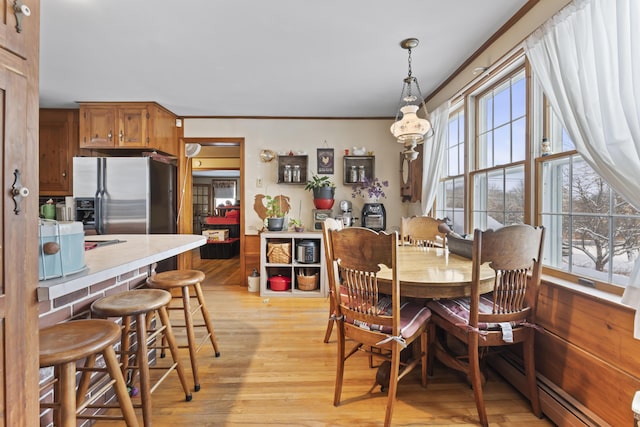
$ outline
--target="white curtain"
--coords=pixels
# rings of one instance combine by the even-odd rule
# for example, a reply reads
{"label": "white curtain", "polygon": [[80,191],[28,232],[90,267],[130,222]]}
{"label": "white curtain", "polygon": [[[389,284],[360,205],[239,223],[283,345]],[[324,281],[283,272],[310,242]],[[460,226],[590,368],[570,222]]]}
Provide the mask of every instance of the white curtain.
{"label": "white curtain", "polygon": [[434,130],[433,136],[425,141],[423,149],[423,167],[422,184],[421,207],[422,214],[426,215],[431,209],[435,200],[439,181],[442,175],[442,163],[444,159],[445,149],[447,143],[450,100],[441,105],[430,114],[430,120]]}
{"label": "white curtain", "polygon": [[[640,181],[637,177],[640,167],[640,0],[575,0],[531,35],[526,42],[525,50],[534,74],[575,144],[577,150],[596,172],[606,179],[610,186],[636,208],[640,210]],[[640,264],[637,262],[623,297],[623,303],[636,307],[635,336],[640,338]]]}

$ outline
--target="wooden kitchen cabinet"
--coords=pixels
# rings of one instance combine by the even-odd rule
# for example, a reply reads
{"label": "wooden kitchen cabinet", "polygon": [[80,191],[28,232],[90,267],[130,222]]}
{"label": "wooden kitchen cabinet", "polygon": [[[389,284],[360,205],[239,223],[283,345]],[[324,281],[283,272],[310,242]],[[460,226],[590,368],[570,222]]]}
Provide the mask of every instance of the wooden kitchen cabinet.
{"label": "wooden kitchen cabinet", "polygon": [[40,109],[39,118],[39,194],[49,196],[64,196],[72,194],[72,181],[73,173],[72,169],[73,157],[78,153],[79,109]]}
{"label": "wooden kitchen cabinet", "polygon": [[92,103],[80,103],[80,148],[89,149],[137,149],[154,150],[176,156],[178,152],[176,117],[173,113],[156,103],[139,103],[135,102],[113,103]]}

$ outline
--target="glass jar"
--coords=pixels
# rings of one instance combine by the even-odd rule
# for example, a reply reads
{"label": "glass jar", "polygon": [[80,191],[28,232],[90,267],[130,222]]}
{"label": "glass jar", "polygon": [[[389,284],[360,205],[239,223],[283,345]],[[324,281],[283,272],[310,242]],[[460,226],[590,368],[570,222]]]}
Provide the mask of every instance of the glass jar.
{"label": "glass jar", "polygon": [[292,172],[291,165],[285,165],[284,167],[283,178],[284,182],[292,182]]}
{"label": "glass jar", "polygon": [[358,182],[364,182],[366,181],[365,168],[364,166],[358,166]]}
{"label": "glass jar", "polygon": [[357,166],[351,166],[350,170],[349,181],[353,183],[358,182],[358,173],[356,167]]}
{"label": "glass jar", "polygon": [[292,181],[297,183],[301,182],[301,170],[300,165],[294,165],[293,170],[292,177]]}

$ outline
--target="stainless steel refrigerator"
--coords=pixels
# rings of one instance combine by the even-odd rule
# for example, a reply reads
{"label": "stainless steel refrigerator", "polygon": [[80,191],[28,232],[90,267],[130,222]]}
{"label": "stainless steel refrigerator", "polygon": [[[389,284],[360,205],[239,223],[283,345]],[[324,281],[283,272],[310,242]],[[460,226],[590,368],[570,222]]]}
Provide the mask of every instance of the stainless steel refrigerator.
{"label": "stainless steel refrigerator", "polygon": [[176,166],[146,157],[73,157],[73,194],[76,207],[76,220],[84,223],[86,235],[94,231],[98,234],[176,234]]}
{"label": "stainless steel refrigerator", "polygon": [[[76,210],[76,221],[82,221],[86,235],[95,234],[173,234],[177,233],[176,204],[176,166],[147,157],[73,157],[73,193]],[[173,257],[159,262],[156,267],[157,272],[175,269],[177,265],[177,258]]]}

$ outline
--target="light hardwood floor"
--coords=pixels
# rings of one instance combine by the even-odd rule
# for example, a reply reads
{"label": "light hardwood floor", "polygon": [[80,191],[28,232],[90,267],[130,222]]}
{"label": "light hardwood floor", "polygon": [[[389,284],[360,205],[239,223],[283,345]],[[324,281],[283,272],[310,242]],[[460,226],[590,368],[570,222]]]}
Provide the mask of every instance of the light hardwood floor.
{"label": "light hardwood floor", "polygon": [[[153,394],[153,425],[178,427],[241,426],[382,426],[387,396],[377,387],[369,393],[374,383],[376,370],[368,368],[368,358],[363,354],[355,355],[347,362],[341,406],[333,407],[335,368],[335,342],[323,343],[328,314],[328,301],[324,298],[261,298],[258,293],[248,293],[246,278],[239,276],[239,259],[223,260],[201,260],[197,255],[194,267],[206,272],[207,278],[203,288],[216,331],[221,357],[215,358],[210,344],[204,345],[198,354],[200,366],[201,390],[193,395],[192,402],[185,402],[176,374],[172,373]],[[420,386],[418,369],[400,381],[393,418],[393,426],[477,426],[477,415],[472,391],[462,376],[438,364],[425,390]],[[495,373],[491,373],[484,390],[490,424],[497,426],[553,426],[547,419],[538,419],[531,413],[528,401]],[[190,386],[193,387],[186,350],[181,350]],[[95,424],[100,427],[125,425],[121,422],[101,422]]]}

